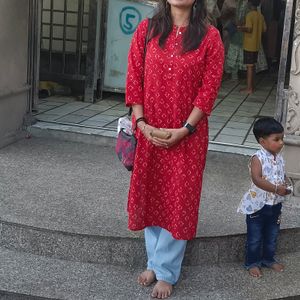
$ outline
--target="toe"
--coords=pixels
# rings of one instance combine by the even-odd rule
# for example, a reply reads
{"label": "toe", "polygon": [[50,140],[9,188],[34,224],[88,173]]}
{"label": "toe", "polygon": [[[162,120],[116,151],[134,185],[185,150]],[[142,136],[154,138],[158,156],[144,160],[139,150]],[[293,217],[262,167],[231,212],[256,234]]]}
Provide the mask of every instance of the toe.
{"label": "toe", "polygon": [[259,269],[260,268],[254,267],[256,268],[253,268],[249,270],[250,275],[256,278],[261,277],[262,275]]}
{"label": "toe", "polygon": [[138,282],[140,285],[144,285],[144,279],[140,277],[138,278]]}
{"label": "toe", "polygon": [[154,298],[158,298],[158,295],[156,289],[154,289],[151,294],[151,297]]}

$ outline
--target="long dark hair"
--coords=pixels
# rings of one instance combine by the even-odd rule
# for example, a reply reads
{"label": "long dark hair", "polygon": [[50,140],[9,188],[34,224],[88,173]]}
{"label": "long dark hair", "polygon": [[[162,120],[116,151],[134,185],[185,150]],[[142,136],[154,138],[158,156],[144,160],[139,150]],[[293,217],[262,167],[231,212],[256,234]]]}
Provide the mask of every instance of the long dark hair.
{"label": "long dark hair", "polygon": [[[182,50],[183,53],[193,50],[197,49],[206,33],[208,24],[207,17],[206,0],[195,0],[190,16],[189,23],[183,35]],[[167,39],[173,28],[173,23],[171,15],[171,7],[169,3],[165,0],[160,0],[158,6],[157,13],[153,16],[151,26],[151,31],[150,38],[154,37],[159,36],[159,46],[163,48]]]}

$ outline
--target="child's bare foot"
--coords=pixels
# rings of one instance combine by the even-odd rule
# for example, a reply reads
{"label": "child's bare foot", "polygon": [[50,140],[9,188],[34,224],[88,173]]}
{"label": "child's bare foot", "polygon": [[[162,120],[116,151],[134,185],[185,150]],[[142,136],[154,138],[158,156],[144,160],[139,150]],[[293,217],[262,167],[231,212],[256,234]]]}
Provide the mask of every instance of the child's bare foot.
{"label": "child's bare foot", "polygon": [[254,277],[258,278],[262,277],[262,274],[259,268],[257,267],[253,267],[249,269],[249,274]]}
{"label": "child's bare foot", "polygon": [[243,88],[244,89],[240,89],[241,94],[242,93],[251,94],[254,92],[253,89]]}
{"label": "child's bare foot", "polygon": [[284,270],[284,265],[277,263],[273,263],[275,264],[271,265],[271,269],[272,269],[277,272],[283,272]]}
{"label": "child's bare foot", "polygon": [[141,273],[138,277],[138,282],[140,285],[147,286],[151,285],[155,280],[156,279],[155,274],[152,270],[145,270],[145,271]]}
{"label": "child's bare foot", "polygon": [[171,293],[172,293],[173,287],[172,285],[164,281],[159,280],[154,287],[152,292],[151,295],[154,298],[161,299],[165,299],[169,297],[170,297]]}

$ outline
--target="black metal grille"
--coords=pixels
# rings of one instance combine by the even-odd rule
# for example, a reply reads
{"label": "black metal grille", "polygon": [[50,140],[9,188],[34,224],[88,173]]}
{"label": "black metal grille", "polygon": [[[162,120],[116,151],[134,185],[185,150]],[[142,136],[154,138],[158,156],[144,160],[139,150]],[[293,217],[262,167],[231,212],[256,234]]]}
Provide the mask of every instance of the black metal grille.
{"label": "black metal grille", "polygon": [[41,79],[47,80],[63,78],[68,79],[77,79],[82,80],[85,78],[86,66],[86,58],[88,39],[89,11],[89,0],[42,0],[42,6],[41,29],[41,61],[40,65],[41,75]]}

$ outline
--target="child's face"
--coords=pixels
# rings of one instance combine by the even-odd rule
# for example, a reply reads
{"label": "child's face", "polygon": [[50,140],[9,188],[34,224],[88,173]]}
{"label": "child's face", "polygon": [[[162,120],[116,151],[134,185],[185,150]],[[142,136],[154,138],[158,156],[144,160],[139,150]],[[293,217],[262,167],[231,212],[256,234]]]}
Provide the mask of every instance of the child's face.
{"label": "child's face", "polygon": [[275,155],[276,154],[277,154],[282,150],[284,143],[283,141],[284,133],[274,133],[276,134],[272,134],[267,137],[263,138],[260,139],[260,143],[266,150]]}

